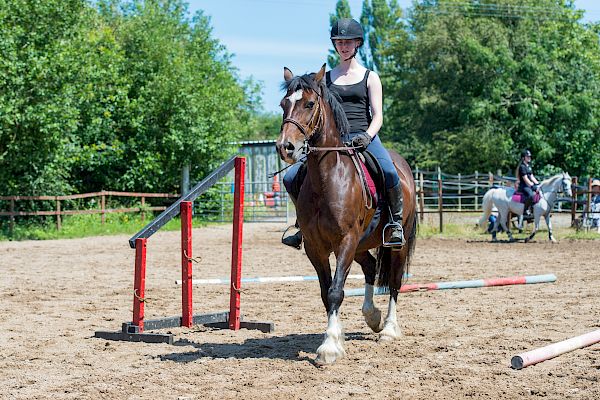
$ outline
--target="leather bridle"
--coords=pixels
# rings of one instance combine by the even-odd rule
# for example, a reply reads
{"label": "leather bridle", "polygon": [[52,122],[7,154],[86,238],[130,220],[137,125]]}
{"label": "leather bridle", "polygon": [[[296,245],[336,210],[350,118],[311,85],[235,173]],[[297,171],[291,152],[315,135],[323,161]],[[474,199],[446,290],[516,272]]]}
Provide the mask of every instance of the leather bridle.
{"label": "leather bridle", "polygon": [[305,145],[311,140],[314,144],[315,136],[318,138],[318,135],[315,135],[315,132],[320,133],[319,127],[323,128],[322,127],[322,118],[321,105],[322,97],[320,93],[316,93],[317,95],[317,106],[313,112],[307,126],[303,126],[300,122],[292,118],[285,118],[282,123],[280,129],[283,130],[284,125],[287,123],[291,123],[297,127],[305,137]]}

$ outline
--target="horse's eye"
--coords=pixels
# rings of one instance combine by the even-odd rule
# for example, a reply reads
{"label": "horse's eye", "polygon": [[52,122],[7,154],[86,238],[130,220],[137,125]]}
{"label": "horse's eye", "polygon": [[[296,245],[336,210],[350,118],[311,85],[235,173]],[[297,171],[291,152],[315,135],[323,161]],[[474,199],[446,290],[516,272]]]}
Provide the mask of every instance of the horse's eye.
{"label": "horse's eye", "polygon": [[309,101],[308,103],[307,101],[306,108],[312,109],[313,108],[315,103],[313,101]]}

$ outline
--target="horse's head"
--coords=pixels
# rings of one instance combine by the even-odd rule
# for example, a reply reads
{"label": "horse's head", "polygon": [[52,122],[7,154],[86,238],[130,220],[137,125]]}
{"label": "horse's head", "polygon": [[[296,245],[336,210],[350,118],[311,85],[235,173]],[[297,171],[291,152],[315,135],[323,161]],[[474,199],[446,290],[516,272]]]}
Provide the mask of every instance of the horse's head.
{"label": "horse's head", "polygon": [[283,111],[283,120],[279,136],[276,143],[277,150],[282,160],[290,164],[299,161],[303,154],[307,143],[313,141],[322,128],[323,112],[323,103],[322,99],[323,93],[322,81],[325,74],[325,63],[320,70],[316,73],[295,77],[288,68],[284,68],[284,82],[283,86],[286,90],[286,94],[281,101],[280,105]]}
{"label": "horse's head", "polygon": [[562,187],[562,192],[568,197],[572,197],[572,180],[570,176],[567,172],[563,172],[565,173],[562,173],[562,179],[561,183]]}

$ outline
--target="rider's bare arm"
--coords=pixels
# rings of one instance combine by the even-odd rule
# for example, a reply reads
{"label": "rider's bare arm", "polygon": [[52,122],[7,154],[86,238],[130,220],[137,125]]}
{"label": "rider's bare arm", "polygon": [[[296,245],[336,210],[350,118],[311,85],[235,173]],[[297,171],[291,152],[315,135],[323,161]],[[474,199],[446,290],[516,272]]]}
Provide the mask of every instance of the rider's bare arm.
{"label": "rider's bare arm", "polygon": [[534,185],[534,181],[533,183],[531,179],[530,180],[528,176],[522,176],[521,179],[528,185],[526,186],[530,186],[530,187]]}
{"label": "rider's bare arm", "polygon": [[531,181],[535,184],[539,184],[539,181],[537,180],[533,174],[531,176]]}
{"label": "rider's bare arm", "polygon": [[379,76],[374,72],[372,70],[369,74],[367,84],[372,120],[366,132],[373,138],[377,135],[383,123],[382,86]]}

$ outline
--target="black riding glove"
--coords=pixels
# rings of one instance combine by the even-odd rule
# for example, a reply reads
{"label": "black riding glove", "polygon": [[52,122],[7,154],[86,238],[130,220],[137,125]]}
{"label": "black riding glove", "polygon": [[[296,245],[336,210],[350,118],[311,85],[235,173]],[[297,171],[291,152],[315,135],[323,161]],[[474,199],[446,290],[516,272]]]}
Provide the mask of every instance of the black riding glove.
{"label": "black riding glove", "polygon": [[371,136],[366,132],[360,132],[352,137],[351,142],[351,146],[355,147],[359,147],[359,150],[363,150],[366,149],[371,142],[372,140]]}
{"label": "black riding glove", "polygon": [[534,191],[532,192],[537,192],[539,187],[537,186],[539,185],[535,184],[531,186],[531,189]]}

